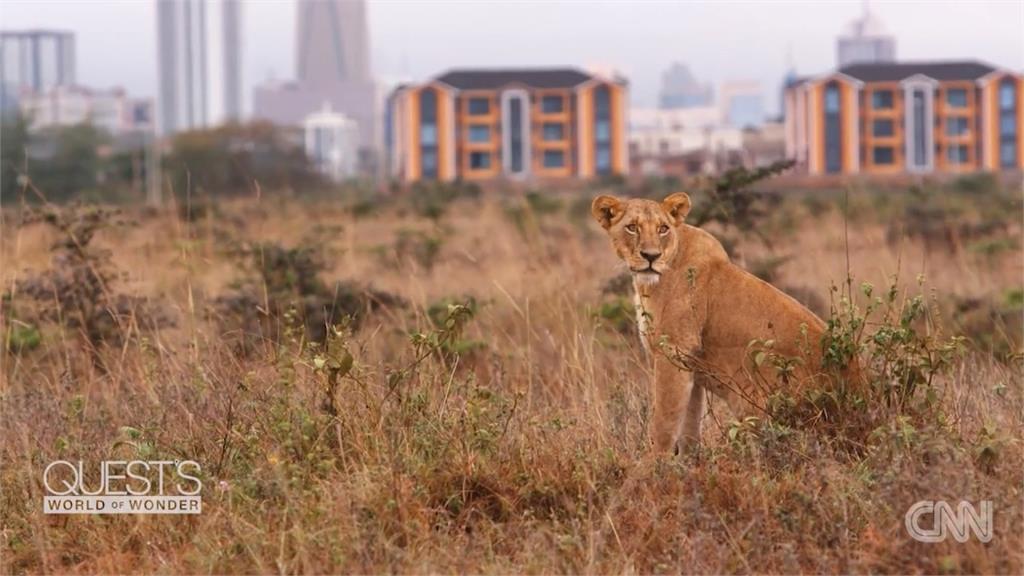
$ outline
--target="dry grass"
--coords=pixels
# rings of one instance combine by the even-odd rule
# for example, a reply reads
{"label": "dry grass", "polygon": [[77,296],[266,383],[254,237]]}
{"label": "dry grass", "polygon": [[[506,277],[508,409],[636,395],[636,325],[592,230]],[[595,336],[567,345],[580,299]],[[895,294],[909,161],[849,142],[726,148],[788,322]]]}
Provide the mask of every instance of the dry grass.
{"label": "dry grass", "polygon": [[[112,264],[127,275],[113,289],[148,299],[176,320],[174,327],[138,332],[92,349],[75,328],[58,323],[42,326],[42,344],[32,351],[2,351],[2,572],[334,572],[609,573],[832,572],[1019,573],[1024,570],[1021,448],[1024,401],[1019,363],[1020,326],[992,320],[936,386],[938,401],[928,420],[910,420],[888,408],[864,451],[852,455],[819,430],[792,428],[770,420],[738,424],[721,403],[712,403],[700,453],[670,461],[648,460],[648,369],[642,351],[617,311],[601,287],[623,270],[576,200],[563,198],[564,208],[530,206],[521,199],[489,197],[457,201],[435,222],[400,200],[358,218],[340,202],[265,198],[224,202],[207,218],[184,222],[173,212],[129,211],[138,225],[100,231],[95,243],[112,250]],[[808,207],[794,199],[763,225],[774,240],[771,248],[745,235],[736,235],[737,251],[749,266],[772,256],[792,256],[776,270],[776,284],[806,290],[828,303],[830,285],[845,283],[847,262],[859,281],[885,287],[897,273],[901,288],[913,292],[922,273],[946,336],[958,331],[957,301],[1001,302],[1021,285],[1020,221],[1011,214],[1007,250],[981,255],[962,246],[935,248],[916,238],[886,242],[893,209],[868,206],[846,223],[836,205],[811,218]],[[324,261],[323,280],[352,280],[401,297],[406,303],[365,314],[358,328],[313,347],[287,315],[270,318],[254,353],[238,354],[212,309],[216,298],[250,271],[231,247],[247,241],[309,244]],[[203,466],[204,510],[198,517],[42,515],[42,468],[57,458],[95,463],[108,459],[194,459]],[[907,506],[920,499],[993,500],[996,534],[992,542],[924,544],[911,540],[902,524]],[[17,226],[18,210],[4,212],[2,281],[6,289],[49,264],[55,233],[41,225]],[[395,247],[402,230],[441,239],[434,258]],[[334,385],[324,363],[345,350],[355,363]],[[471,302],[472,314],[445,328],[446,302]]]}

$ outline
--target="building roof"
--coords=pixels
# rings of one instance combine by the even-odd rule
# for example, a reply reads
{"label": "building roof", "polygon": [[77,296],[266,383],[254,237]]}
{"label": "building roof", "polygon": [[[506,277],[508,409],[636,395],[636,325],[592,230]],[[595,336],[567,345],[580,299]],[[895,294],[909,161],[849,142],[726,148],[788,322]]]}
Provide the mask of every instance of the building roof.
{"label": "building roof", "polygon": [[893,62],[859,63],[851,64],[839,69],[838,72],[859,80],[869,82],[900,81],[919,74],[940,81],[963,80],[975,80],[995,70],[992,66],[976,61],[937,61],[933,62],[905,62],[897,63]]}
{"label": "building roof", "polygon": [[536,88],[569,88],[574,87],[593,78],[592,76],[579,70],[571,68],[561,68],[557,69],[474,69],[450,70],[434,79],[461,90],[494,89],[510,84],[522,84]]}

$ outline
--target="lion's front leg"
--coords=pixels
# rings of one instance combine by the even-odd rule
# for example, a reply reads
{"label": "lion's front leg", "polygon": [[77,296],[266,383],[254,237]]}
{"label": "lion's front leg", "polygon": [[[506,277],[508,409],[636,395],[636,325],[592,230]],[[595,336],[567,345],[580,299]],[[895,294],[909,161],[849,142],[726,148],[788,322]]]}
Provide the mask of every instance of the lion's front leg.
{"label": "lion's front leg", "polygon": [[687,402],[682,424],[682,433],[678,445],[682,452],[700,444],[701,424],[704,412],[705,390],[704,382],[707,378],[699,374],[693,374],[690,379],[690,383]]}
{"label": "lion's front leg", "polygon": [[[684,419],[693,410],[690,406],[692,401],[694,385],[693,373],[676,367],[667,358],[657,358],[655,362],[654,403],[654,411],[652,427],[652,434],[655,451],[659,453],[665,453],[673,450],[677,442]],[[687,417],[688,429],[690,423]]]}

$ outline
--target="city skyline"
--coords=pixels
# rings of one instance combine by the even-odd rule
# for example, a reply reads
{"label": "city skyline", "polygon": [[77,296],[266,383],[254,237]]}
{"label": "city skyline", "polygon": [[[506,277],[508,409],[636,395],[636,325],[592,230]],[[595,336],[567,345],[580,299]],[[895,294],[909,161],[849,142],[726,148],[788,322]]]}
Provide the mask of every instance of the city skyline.
{"label": "city skyline", "polygon": [[[833,67],[835,40],[845,25],[863,13],[862,2],[810,3],[604,3],[559,2],[547,4],[500,2],[481,3],[369,2],[367,7],[373,73],[386,82],[400,79],[421,80],[448,68],[493,66],[585,66],[593,64],[616,67],[630,79],[632,104],[649,107],[657,102],[661,74],[674,60],[687,64],[699,81],[715,84],[738,79],[758,80],[764,85],[767,111],[778,110],[777,89],[786,71],[788,53],[801,75],[821,73]],[[37,2],[11,0],[0,7],[5,30],[47,27],[73,30],[78,38],[78,82],[95,87],[123,86],[135,95],[156,96],[157,88],[155,3],[151,2],[48,2],[49,9],[41,11]],[[919,17],[923,4],[904,2],[872,3],[871,9],[900,42],[900,60],[975,59],[1014,70],[1024,69],[1024,4],[994,1],[967,4],[937,3],[928,5],[928,18]],[[246,1],[243,12],[243,111],[252,114],[252,89],[272,76],[281,80],[295,77],[295,8],[291,0]],[[443,38],[461,40],[437,42],[436,26],[447,27]],[[521,44],[523,50],[508,50],[511,43]],[[566,30],[572,30],[573,42],[566,42]],[[578,19],[585,6],[586,26]]]}

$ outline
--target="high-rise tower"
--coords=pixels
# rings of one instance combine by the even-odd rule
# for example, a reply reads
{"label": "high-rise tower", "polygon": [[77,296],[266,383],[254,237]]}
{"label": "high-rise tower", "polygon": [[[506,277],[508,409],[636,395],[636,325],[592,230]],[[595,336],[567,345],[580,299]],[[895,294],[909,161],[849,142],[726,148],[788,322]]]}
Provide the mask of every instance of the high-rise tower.
{"label": "high-rise tower", "polygon": [[[215,4],[221,8],[219,36],[216,27],[210,27],[209,15],[217,18],[217,14],[209,14],[208,8],[212,3],[207,0],[157,0],[157,28],[159,80],[159,129],[162,134],[169,135],[181,131],[203,128],[225,119],[237,119],[241,114],[240,81],[241,58],[239,25],[240,7],[237,0],[221,0]],[[211,53],[223,55],[222,69],[211,69]],[[212,102],[209,96],[219,94],[223,97],[223,101]]]}

